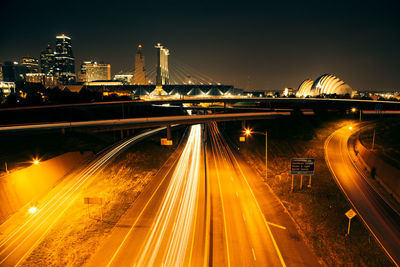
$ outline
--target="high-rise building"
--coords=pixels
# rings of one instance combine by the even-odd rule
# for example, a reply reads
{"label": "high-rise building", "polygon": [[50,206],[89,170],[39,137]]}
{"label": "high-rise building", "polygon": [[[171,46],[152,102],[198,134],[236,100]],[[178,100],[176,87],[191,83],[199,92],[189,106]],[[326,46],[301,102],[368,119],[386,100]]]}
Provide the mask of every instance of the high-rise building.
{"label": "high-rise building", "polygon": [[40,57],[40,62],[41,72],[47,75],[54,75],[55,63],[55,55],[53,49],[52,49],[50,44],[49,43],[45,50],[42,51]]}
{"label": "high-rise building", "polygon": [[28,73],[28,71],[27,67],[21,65],[17,62],[15,62],[5,61],[2,68],[3,76],[3,80],[7,82],[11,82],[24,81],[26,77],[26,73]]}
{"label": "high-rise building", "polygon": [[95,63],[92,63],[86,64],[86,69],[87,81],[89,82],[94,81],[107,80],[111,80],[111,68],[110,64],[108,64],[93,62]]}
{"label": "high-rise building", "polygon": [[87,66],[88,64],[92,64],[94,62],[92,61],[86,61],[82,62],[80,69],[80,72],[78,74],[78,82],[87,82]]}
{"label": "high-rise building", "polygon": [[63,34],[56,37],[55,60],[55,73],[57,77],[58,75],[59,81],[63,84],[69,84],[74,83],[76,79],[75,70],[75,59],[73,55],[71,38]]}
{"label": "high-rise building", "polygon": [[156,86],[160,86],[169,84],[169,77],[168,62],[169,50],[165,47],[164,47],[159,43],[154,47],[157,48],[157,60],[156,81]]}
{"label": "high-rise building", "polygon": [[145,68],[145,58],[142,52],[142,45],[139,45],[137,51],[135,58],[135,68],[133,73],[133,77],[132,84],[137,85],[144,85],[149,84],[149,80],[146,73]]}
{"label": "high-rise building", "polygon": [[0,81],[3,81],[3,74],[2,67],[2,63],[0,63]]}
{"label": "high-rise building", "polygon": [[39,73],[39,60],[36,58],[28,56],[24,57],[23,57],[21,61],[21,65],[26,67],[27,68],[29,73]]}

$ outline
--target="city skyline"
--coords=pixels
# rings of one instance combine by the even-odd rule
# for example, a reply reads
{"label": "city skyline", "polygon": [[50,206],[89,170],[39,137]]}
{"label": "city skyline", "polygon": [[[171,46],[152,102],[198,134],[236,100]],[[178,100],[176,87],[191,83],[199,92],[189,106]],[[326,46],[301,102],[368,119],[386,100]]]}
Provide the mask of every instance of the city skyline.
{"label": "city skyline", "polygon": [[[333,4],[316,2],[288,3],[287,4],[250,2],[245,6],[234,2],[229,4],[222,2],[194,2],[186,5],[178,1],[155,3],[159,8],[153,10],[151,4],[141,3],[111,4],[101,1],[94,5],[87,3],[78,6],[81,15],[69,20],[69,14],[76,12],[74,3],[54,15],[51,11],[51,6],[44,0],[42,12],[48,14],[47,18],[37,17],[33,20],[39,25],[46,26],[27,29],[25,22],[33,17],[30,11],[39,9],[34,4],[27,2],[19,10],[22,16],[15,23],[14,27],[4,29],[5,39],[0,42],[0,61],[15,60],[27,55],[39,57],[39,53],[56,34],[64,33],[73,38],[74,54],[77,59],[76,69],[85,59],[100,58],[113,66],[113,74],[131,69],[137,45],[142,44],[145,49],[148,63],[155,62],[155,54],[149,49],[159,42],[170,48],[176,58],[182,60],[200,71],[225,84],[233,84],[240,88],[262,90],[273,90],[288,87],[297,88],[303,79],[315,77],[323,73],[333,73],[357,90],[395,90],[399,88],[400,79],[397,74],[400,70],[398,62],[399,51],[396,47],[399,40],[399,21],[395,18],[396,3],[387,3],[377,6],[370,2],[337,2]],[[99,14],[121,14],[113,20],[100,20]],[[16,10],[16,4],[6,0],[2,5],[10,10]],[[133,19],[128,14],[131,10],[138,10]],[[6,19],[11,14],[5,14]]]}

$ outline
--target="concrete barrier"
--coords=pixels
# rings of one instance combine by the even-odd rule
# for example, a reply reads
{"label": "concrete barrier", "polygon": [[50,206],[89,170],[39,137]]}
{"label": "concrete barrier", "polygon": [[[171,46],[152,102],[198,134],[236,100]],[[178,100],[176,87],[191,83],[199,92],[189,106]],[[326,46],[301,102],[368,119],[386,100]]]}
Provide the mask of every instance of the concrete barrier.
{"label": "concrete barrier", "polygon": [[375,179],[390,193],[400,202],[400,170],[384,161],[380,158],[377,154],[363,146],[359,139],[357,138],[354,145],[355,150],[358,154],[358,157],[364,162],[370,173],[374,167],[375,169]]}
{"label": "concrete barrier", "polygon": [[82,153],[78,152],[70,152],[48,160],[11,173],[0,177],[0,223],[4,222],[7,218],[29,202],[34,201],[46,193],[63,179],[67,173],[80,165],[84,161],[94,154],[87,152]]}

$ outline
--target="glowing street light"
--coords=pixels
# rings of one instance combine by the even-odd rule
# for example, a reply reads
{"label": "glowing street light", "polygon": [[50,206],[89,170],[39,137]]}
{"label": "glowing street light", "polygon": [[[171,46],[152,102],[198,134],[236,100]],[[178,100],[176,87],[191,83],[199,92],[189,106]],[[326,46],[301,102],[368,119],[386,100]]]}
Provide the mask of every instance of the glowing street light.
{"label": "glowing street light", "polygon": [[349,126],[348,129],[351,130],[354,128],[351,126]]}
{"label": "glowing street light", "polygon": [[247,136],[249,136],[254,133],[254,134],[258,134],[265,135],[265,158],[266,174],[266,178],[268,178],[268,169],[267,146],[267,131],[264,132],[266,133],[260,132],[253,132],[252,129],[248,128],[249,129],[244,129],[244,134]]}
{"label": "glowing street light", "polygon": [[[359,109],[359,120],[361,123],[361,113],[362,113],[361,109]],[[353,107],[351,110],[351,112],[355,113],[357,110],[357,108]]]}
{"label": "glowing street light", "polygon": [[37,212],[37,207],[33,206],[30,208],[28,209],[30,210],[28,210],[30,214],[33,214]]}
{"label": "glowing street light", "polygon": [[34,165],[38,165],[40,163],[39,159],[34,159],[33,162]]}

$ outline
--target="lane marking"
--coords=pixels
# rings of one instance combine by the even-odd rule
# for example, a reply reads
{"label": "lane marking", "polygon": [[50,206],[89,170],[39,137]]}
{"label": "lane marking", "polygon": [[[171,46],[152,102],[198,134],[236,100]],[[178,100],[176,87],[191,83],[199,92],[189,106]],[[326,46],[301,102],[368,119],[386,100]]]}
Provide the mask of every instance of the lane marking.
{"label": "lane marking", "polygon": [[236,196],[238,199],[239,196],[237,190],[236,192]]}
{"label": "lane marking", "polygon": [[[224,202],[222,194],[221,186],[220,182],[219,173],[216,160],[214,149],[213,148],[212,153],[213,157],[215,166],[216,167],[216,171],[219,188],[220,196],[222,204],[222,209],[224,222],[225,238],[226,246],[227,250],[227,254],[228,266],[230,266],[230,260],[229,247],[227,231],[226,220],[224,205]],[[216,138],[212,135],[212,136],[214,139]]]}
{"label": "lane marking", "polygon": [[267,222],[268,224],[281,229],[286,230],[286,227],[273,223],[269,222]]}
{"label": "lane marking", "polygon": [[280,261],[281,265],[284,267],[286,267],[285,260],[284,262],[283,257],[281,253],[274,237],[273,236],[272,232],[266,219],[252,190],[238,162],[234,156],[230,150],[230,152],[232,157],[235,161],[241,174],[246,182],[247,185],[253,198],[260,213],[261,214],[265,224],[270,237],[274,246],[276,252]]}
{"label": "lane marking", "polygon": [[244,221],[245,223],[246,221],[245,217],[242,211],[242,217]]}
{"label": "lane marking", "polygon": [[252,248],[252,252],[254,260],[256,261],[256,257],[255,253],[254,248]]}

